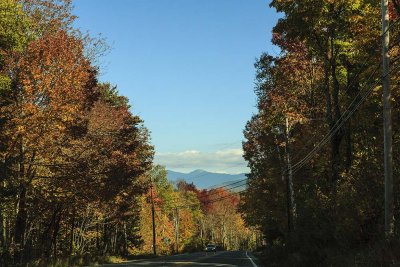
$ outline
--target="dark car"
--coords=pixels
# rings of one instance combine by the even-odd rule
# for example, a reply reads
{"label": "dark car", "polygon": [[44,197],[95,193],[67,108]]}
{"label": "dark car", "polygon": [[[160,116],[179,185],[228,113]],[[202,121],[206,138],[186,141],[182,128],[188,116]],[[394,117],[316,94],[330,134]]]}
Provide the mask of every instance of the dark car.
{"label": "dark car", "polygon": [[206,252],[216,252],[216,245],[212,244],[208,244],[206,248],[205,249]]}

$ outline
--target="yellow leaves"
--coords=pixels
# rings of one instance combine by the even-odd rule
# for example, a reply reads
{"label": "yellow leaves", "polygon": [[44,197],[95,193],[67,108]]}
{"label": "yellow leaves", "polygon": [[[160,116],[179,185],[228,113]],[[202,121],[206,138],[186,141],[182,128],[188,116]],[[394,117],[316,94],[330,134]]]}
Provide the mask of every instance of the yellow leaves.
{"label": "yellow leaves", "polygon": [[22,7],[17,1],[9,0],[2,0],[0,3],[0,37],[2,41],[1,49],[9,50],[13,49],[16,50],[21,51],[25,45],[28,38],[26,28],[28,24],[27,16],[23,12]]}
{"label": "yellow leaves", "polygon": [[357,23],[361,20],[363,19],[363,15],[362,17],[360,14],[355,14],[351,16],[350,15],[349,21],[352,23]]}
{"label": "yellow leaves", "polygon": [[4,76],[0,74],[0,93],[3,90],[10,90],[11,88],[11,80],[8,76]]}
{"label": "yellow leaves", "polygon": [[19,125],[18,127],[17,125],[17,129],[16,134],[18,134],[16,135],[21,134],[25,132],[25,127],[23,125]]}

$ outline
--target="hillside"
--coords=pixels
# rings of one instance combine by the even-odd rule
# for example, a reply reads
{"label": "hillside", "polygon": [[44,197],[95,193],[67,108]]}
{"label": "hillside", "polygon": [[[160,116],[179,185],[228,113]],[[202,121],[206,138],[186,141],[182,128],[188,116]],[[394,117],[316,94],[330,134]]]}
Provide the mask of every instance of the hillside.
{"label": "hillside", "polygon": [[[218,173],[208,172],[204,170],[196,170],[189,173],[184,173],[168,170],[168,179],[173,182],[179,179],[183,179],[189,183],[194,183],[199,189],[203,189],[226,185],[241,180],[246,179],[245,173],[238,174],[234,174]],[[234,189],[240,189],[239,187]]]}

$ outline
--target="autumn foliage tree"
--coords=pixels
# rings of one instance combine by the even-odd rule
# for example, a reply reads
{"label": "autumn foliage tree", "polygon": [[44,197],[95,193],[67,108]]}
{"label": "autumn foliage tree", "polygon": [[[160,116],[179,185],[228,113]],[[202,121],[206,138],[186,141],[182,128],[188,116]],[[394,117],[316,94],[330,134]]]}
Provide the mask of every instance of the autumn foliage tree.
{"label": "autumn foliage tree", "polygon": [[130,247],[138,246],[139,198],[147,189],[147,175],[152,163],[153,149],[149,142],[149,134],[140,118],[132,114],[126,98],[119,95],[115,87],[97,82],[98,69],[90,60],[87,38],[72,27],[71,1],[51,1],[43,0],[25,1],[7,0],[0,3],[1,16],[0,21],[0,133],[1,139],[0,158],[0,220],[1,265],[19,266],[33,259],[47,260],[74,255],[104,255],[109,254],[126,255]]}
{"label": "autumn foliage tree", "polygon": [[[255,248],[258,232],[253,228],[247,228],[238,209],[239,195],[221,187],[210,189],[198,189],[194,184],[190,184],[183,180],[179,180],[174,183],[167,180],[167,172],[163,166],[156,165],[151,172],[153,183],[153,193],[156,210],[155,214],[156,234],[156,246],[158,254],[168,254],[185,252],[202,251],[207,244],[215,244],[221,249],[237,250]],[[151,206],[151,192],[149,191],[146,196],[142,198],[141,223],[140,235],[143,237],[142,244],[134,253],[152,253],[152,229]]]}
{"label": "autumn foliage tree", "polygon": [[[380,75],[380,1],[274,0],[269,4],[284,15],[274,27],[272,42],[281,48],[281,55],[274,57],[264,53],[256,63],[256,92],[258,99],[258,113],[249,120],[244,131],[244,156],[251,169],[249,176],[249,188],[242,198],[240,206],[247,224],[257,227],[264,232],[265,239],[270,245],[269,252],[278,250],[282,253],[267,254],[276,264],[284,266],[328,266],[334,263],[340,266],[354,266],[349,264],[355,257],[348,249],[358,251],[361,264],[373,262],[377,265],[390,266],[389,261],[397,261],[392,251],[382,256],[378,248],[383,235],[383,154]],[[293,173],[293,185],[297,208],[293,233],[290,228],[288,208],[290,204],[286,182],[289,172]],[[392,67],[393,103],[397,103],[398,65],[397,58],[398,44],[394,41],[391,45]],[[391,34],[398,36],[397,16],[393,7],[391,17]],[[285,116],[289,122],[289,132],[284,131]],[[399,160],[398,149],[394,147],[395,163]],[[286,161],[289,154],[291,159],[291,165]],[[394,130],[399,127],[395,121]],[[396,211],[397,217],[399,212],[397,203]],[[396,132],[394,141],[399,137]]]}

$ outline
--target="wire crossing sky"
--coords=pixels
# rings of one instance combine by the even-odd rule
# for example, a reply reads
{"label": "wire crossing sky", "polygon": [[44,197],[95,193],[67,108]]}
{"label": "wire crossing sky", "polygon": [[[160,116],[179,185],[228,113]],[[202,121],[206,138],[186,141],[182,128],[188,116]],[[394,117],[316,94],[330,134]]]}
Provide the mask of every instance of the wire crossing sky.
{"label": "wire crossing sky", "polygon": [[151,131],[152,141],[156,150],[156,162],[166,165],[168,169],[187,172],[196,169],[233,173],[246,172],[246,164],[242,158],[241,142],[245,125],[255,111],[256,98],[253,91],[255,74],[254,61],[263,51],[275,55],[279,50],[271,46],[272,29],[280,15],[268,7],[269,1],[261,0],[83,0],[76,0],[74,12],[78,17],[76,24],[84,32],[89,31],[92,36],[99,34],[106,38],[112,49],[103,59],[101,80],[117,85],[120,93],[128,97],[134,113],[139,115],[144,119],[146,127]]}

